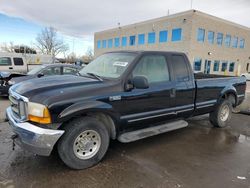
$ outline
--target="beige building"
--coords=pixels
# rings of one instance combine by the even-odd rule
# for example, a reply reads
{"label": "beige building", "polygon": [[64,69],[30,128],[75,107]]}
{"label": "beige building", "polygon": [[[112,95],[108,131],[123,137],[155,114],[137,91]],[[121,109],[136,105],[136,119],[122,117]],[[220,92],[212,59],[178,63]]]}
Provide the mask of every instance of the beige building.
{"label": "beige building", "polygon": [[186,53],[190,61],[195,72],[202,72],[210,74],[240,75],[240,74],[250,70],[250,28],[216,17],[194,10],[188,11],[155,19],[143,22],[95,33],[95,56],[97,56],[108,51],[127,50],[180,51]]}

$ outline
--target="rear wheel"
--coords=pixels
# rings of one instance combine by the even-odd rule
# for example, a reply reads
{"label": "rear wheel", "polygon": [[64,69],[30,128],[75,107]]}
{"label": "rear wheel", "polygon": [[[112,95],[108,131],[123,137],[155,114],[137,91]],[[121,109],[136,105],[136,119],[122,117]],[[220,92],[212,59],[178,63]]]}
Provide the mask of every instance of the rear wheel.
{"label": "rear wheel", "polygon": [[232,114],[232,103],[228,100],[222,100],[217,106],[215,110],[211,113],[210,114],[210,121],[215,127],[219,127],[221,128],[226,127],[231,118]]}
{"label": "rear wheel", "polygon": [[92,166],[98,163],[104,156],[108,148],[110,139],[109,134],[106,128],[103,123],[94,118],[90,117],[80,118],[76,119],[69,123],[64,127],[65,131],[64,135],[62,137],[59,141],[58,146],[58,152],[60,157],[65,164],[71,168],[76,169],[84,169]]}

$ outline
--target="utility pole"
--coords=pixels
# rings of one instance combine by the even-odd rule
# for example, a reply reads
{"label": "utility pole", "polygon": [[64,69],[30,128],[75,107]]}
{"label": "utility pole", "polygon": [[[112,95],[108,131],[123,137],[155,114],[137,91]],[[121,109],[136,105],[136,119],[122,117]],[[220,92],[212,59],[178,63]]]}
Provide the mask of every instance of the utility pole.
{"label": "utility pole", "polygon": [[193,0],[191,0],[191,9],[193,9]]}

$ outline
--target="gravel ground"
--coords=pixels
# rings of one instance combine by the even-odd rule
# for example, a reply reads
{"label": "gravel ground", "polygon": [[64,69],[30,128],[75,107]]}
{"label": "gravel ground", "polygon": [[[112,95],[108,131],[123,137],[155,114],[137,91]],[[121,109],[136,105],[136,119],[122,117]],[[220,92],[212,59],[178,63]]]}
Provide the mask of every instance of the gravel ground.
{"label": "gravel ground", "polygon": [[9,102],[7,97],[0,97],[0,122],[4,122],[3,121],[5,118],[5,111],[8,106],[9,106]]}

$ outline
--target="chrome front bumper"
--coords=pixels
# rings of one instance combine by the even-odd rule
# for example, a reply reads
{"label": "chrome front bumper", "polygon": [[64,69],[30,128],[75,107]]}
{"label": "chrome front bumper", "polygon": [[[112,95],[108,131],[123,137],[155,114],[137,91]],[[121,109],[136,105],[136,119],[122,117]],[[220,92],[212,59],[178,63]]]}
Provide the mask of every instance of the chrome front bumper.
{"label": "chrome front bumper", "polygon": [[6,111],[6,115],[10,125],[14,133],[17,134],[17,138],[15,139],[15,143],[25,149],[29,151],[38,155],[47,156],[49,156],[55,144],[59,138],[63,135],[64,131],[62,130],[58,130],[44,129],[27,122],[21,122],[16,119],[10,107],[8,107]]}

